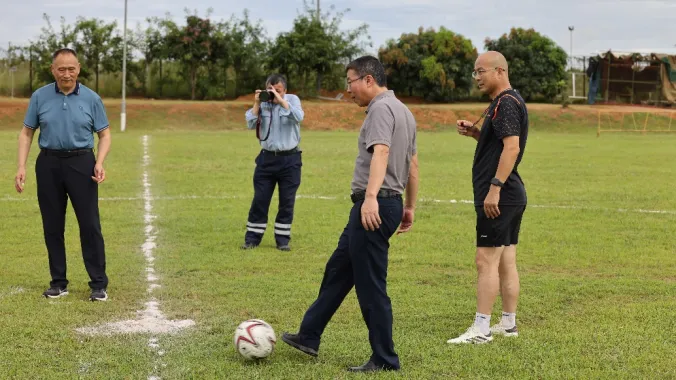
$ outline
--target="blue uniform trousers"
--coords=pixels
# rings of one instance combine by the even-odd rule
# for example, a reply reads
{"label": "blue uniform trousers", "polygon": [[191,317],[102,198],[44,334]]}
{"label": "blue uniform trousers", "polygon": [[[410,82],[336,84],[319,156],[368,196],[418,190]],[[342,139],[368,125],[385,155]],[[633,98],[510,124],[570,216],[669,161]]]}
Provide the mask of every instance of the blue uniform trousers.
{"label": "blue uniform trousers", "polygon": [[301,182],[301,172],[302,160],[300,151],[288,154],[276,154],[270,151],[262,150],[255,160],[256,166],[253,178],[254,196],[249,213],[245,238],[246,243],[260,244],[267,226],[269,206],[276,186],[278,186],[279,194],[279,205],[274,227],[275,238],[277,245],[288,245],[291,239],[291,227],[293,220],[296,194]]}

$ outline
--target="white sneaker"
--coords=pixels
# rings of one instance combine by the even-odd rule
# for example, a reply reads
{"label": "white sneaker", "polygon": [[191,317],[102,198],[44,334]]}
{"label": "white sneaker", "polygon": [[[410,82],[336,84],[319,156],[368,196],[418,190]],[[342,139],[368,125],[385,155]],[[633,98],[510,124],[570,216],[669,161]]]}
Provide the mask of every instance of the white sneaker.
{"label": "white sneaker", "polygon": [[503,326],[501,322],[497,324],[492,326],[491,329],[491,333],[497,335],[503,335],[507,337],[517,337],[518,335],[518,330],[516,325],[510,328],[507,328],[504,324]]}
{"label": "white sneaker", "polygon": [[485,335],[480,332],[479,328],[474,325],[472,325],[466,332],[458,337],[447,341],[448,344],[461,344],[465,343],[478,344],[482,344],[487,343],[493,340],[492,334]]}

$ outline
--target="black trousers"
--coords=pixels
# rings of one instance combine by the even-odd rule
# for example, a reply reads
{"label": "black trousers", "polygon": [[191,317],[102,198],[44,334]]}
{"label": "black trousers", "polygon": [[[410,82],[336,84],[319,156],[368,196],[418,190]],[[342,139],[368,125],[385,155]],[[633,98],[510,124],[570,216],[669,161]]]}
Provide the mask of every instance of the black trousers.
{"label": "black trousers", "polygon": [[388,260],[389,238],[395,233],[403,214],[403,204],[401,196],[392,198],[378,198],[379,212],[383,224],[375,231],[366,231],[361,222],[361,208],[363,200],[355,203],[351,210],[348,223],[339,239],[337,247],[326,266],[318,297],[304,315],[299,332],[300,341],[308,347],[319,349],[321,336],[328,323],[354,285],[363,318],[369,330],[369,339],[372,350],[371,360],[377,365],[391,369],[399,369],[400,365],[398,356],[395,352],[392,334],[393,319],[391,301],[387,294],[386,283]]}
{"label": "black trousers", "polygon": [[296,194],[301,182],[301,173],[302,161],[300,152],[284,155],[278,155],[262,150],[255,160],[256,166],[253,177],[254,197],[249,212],[245,242],[259,244],[263,237],[267,226],[269,208],[276,185],[279,189],[279,205],[274,228],[275,238],[277,245],[284,245],[289,244],[291,237],[291,227],[293,220]]}
{"label": "black trousers", "polygon": [[67,157],[48,154],[43,151],[38,155],[36,166],[37,195],[43,223],[44,237],[48,253],[52,287],[65,287],[68,283],[66,272],[67,268],[64,238],[67,202],[69,197],[79,225],[81,247],[85,266],[90,278],[89,287],[94,288],[105,288],[109,285],[107,279],[104,241],[101,230],[98,202],[98,184],[92,180],[96,160],[93,152]]}

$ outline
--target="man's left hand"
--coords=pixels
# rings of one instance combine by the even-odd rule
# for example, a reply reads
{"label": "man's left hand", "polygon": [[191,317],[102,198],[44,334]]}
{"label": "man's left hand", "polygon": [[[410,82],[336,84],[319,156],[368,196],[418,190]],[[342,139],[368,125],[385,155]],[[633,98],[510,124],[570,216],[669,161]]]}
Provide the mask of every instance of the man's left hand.
{"label": "man's left hand", "polygon": [[399,231],[398,229],[397,234],[405,233],[411,230],[413,223],[414,219],[415,209],[410,207],[405,207],[400,226]]}
{"label": "man's left hand", "polygon": [[102,165],[97,163],[95,166],[94,171],[94,176],[91,177],[93,181],[97,182],[99,184],[105,181],[105,171]]}
{"label": "man's left hand", "polygon": [[364,201],[361,208],[361,218],[363,227],[368,231],[374,231],[379,228],[380,224],[382,223],[381,219],[379,215],[379,205],[376,198],[369,198],[367,197]]}
{"label": "man's left hand", "polygon": [[498,205],[500,198],[500,188],[491,184],[489,192],[484,201],[484,212],[488,218],[493,219],[497,218],[500,214],[499,210]]}
{"label": "man's left hand", "polygon": [[283,97],[276,90],[273,86],[270,86],[268,89],[268,91],[272,92],[275,96],[276,101],[279,103],[280,103],[283,101]]}

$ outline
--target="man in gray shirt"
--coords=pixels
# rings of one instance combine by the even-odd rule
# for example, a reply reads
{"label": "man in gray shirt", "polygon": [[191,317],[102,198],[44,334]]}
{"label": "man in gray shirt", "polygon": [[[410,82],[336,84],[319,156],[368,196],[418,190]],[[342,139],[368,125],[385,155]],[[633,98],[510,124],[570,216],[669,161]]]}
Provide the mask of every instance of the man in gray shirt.
{"label": "man in gray shirt", "polygon": [[[383,370],[397,370],[401,367],[392,341],[392,306],[386,290],[389,240],[401,223],[398,233],[408,232],[412,226],[418,187],[418,167],[416,141],[416,124],[412,114],[386,87],[386,77],[382,64],[374,57],[364,56],[350,63],[346,71],[347,89],[355,103],[362,107],[367,107],[365,120],[361,128],[358,140],[358,153],[351,185],[353,206],[351,210],[348,223],[340,237],[337,247],[327,264],[318,297],[306,312],[297,334],[284,333],[281,340],[311,356],[317,356],[321,337],[326,326],[350,290],[355,287],[362,314],[368,328],[372,355],[364,365],[348,368],[353,372],[367,372]],[[405,190],[406,196],[405,207],[401,199]]]}

